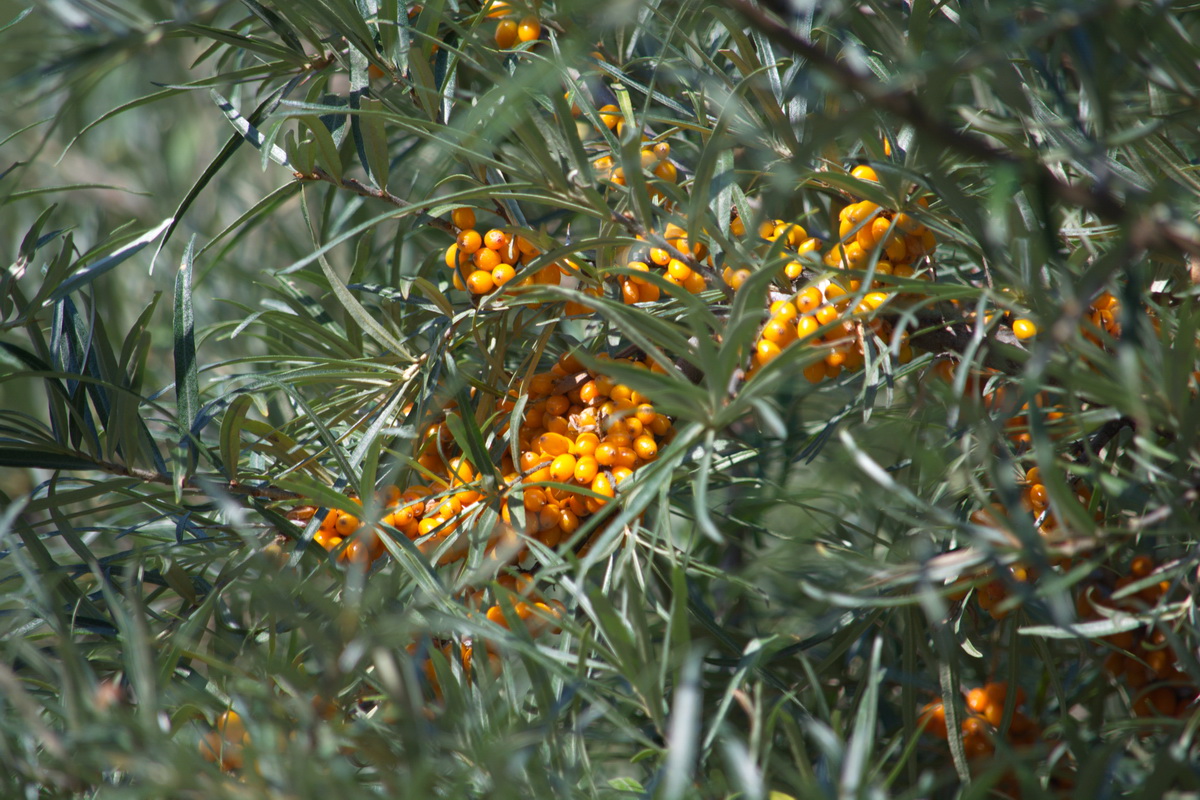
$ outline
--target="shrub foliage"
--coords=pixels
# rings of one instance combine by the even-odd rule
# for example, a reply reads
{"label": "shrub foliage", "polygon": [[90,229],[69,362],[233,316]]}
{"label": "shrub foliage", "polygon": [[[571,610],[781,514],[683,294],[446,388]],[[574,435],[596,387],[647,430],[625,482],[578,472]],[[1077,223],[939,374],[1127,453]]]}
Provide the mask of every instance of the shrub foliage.
{"label": "shrub foliage", "polygon": [[684,1],[143,0],[126,4],[49,3],[15,15],[2,35],[23,63],[8,82],[0,229],[13,261],[0,276],[0,626],[0,794],[13,797],[765,797],[1143,795],[1198,788],[1195,604],[1200,459],[1196,15],[1190,7],[1144,2],[1086,4]]}

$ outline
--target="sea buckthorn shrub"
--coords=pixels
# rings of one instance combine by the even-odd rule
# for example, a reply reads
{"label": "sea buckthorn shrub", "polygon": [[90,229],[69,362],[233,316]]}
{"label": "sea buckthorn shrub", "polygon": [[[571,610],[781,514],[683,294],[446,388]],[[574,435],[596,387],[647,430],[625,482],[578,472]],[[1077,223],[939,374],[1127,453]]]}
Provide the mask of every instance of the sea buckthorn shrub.
{"label": "sea buckthorn shrub", "polygon": [[531,0],[210,3],[36,4],[6,30],[18,69],[0,138],[14,153],[0,173],[10,263],[0,275],[0,796],[427,797],[1047,797],[1196,792],[1200,667],[1195,617],[1200,439],[1200,212],[1195,10],[1185,5],[873,4]]}

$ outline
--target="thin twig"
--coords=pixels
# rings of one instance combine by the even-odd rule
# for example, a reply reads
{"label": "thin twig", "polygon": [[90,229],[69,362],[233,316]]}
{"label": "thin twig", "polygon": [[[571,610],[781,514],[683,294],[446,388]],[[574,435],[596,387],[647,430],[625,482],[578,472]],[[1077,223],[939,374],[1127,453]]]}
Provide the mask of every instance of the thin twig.
{"label": "thin twig", "polygon": [[[77,452],[70,454],[74,457],[90,461],[97,470],[115,475],[134,478],[143,482],[174,486],[175,480],[173,476],[159,472],[92,458],[85,453]],[[304,495],[272,486],[253,486],[231,481],[205,478],[205,482],[212,486],[217,486],[230,494],[261,498],[273,501],[286,501],[303,499]],[[183,490],[207,494],[208,490],[194,479],[188,479],[183,482]]]}
{"label": "thin twig", "polygon": [[[414,210],[414,205],[387,191],[368,186],[353,178],[344,178],[340,181],[317,165],[309,175],[298,171],[293,174],[298,181],[322,181],[339,188],[347,189],[362,196],[383,201],[403,210]],[[457,235],[457,230],[450,222],[434,217],[429,217],[427,224],[442,230],[453,235]]]}

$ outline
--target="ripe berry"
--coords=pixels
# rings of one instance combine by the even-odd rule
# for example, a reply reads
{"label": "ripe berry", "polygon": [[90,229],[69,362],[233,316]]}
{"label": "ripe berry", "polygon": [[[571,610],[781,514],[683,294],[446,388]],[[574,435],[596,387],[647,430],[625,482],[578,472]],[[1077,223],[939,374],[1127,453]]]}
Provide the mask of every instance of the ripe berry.
{"label": "ripe berry", "polygon": [[1038,330],[1035,324],[1031,320],[1023,318],[1017,318],[1012,323],[1012,330],[1017,339],[1024,340],[1031,338],[1037,334]]}
{"label": "ripe berry", "polygon": [[467,229],[460,232],[456,241],[459,251],[468,255],[475,253],[482,245],[482,239],[479,233],[472,229]]}
{"label": "ripe berry", "polygon": [[495,283],[492,272],[482,269],[471,272],[468,276],[466,282],[467,289],[473,294],[480,295],[488,293],[495,287]]}
{"label": "ripe berry", "polygon": [[851,171],[851,176],[860,180],[877,182],[878,178],[876,172],[872,167],[865,165],[861,165],[854,167]]}
{"label": "ripe berry", "polygon": [[470,257],[477,270],[485,271],[489,273],[502,263],[499,255],[495,250],[488,248],[481,248]]}
{"label": "ripe berry", "polygon": [[617,127],[619,123],[623,120],[619,107],[613,104],[607,104],[602,106],[598,110],[601,122],[611,130]]}
{"label": "ripe berry", "polygon": [[535,15],[530,15],[523,18],[518,25],[517,38],[522,42],[528,42],[537,40],[540,36],[541,32],[541,24]]}
{"label": "ripe berry", "polygon": [[458,228],[463,230],[475,228],[476,223],[475,210],[465,207],[455,209],[452,213],[452,222]]}
{"label": "ripe berry", "polygon": [[518,23],[510,19],[501,19],[497,24],[494,36],[494,40],[498,49],[510,49],[516,44],[519,33]]}
{"label": "ripe berry", "polygon": [[508,264],[501,263],[492,270],[491,276],[495,286],[499,287],[504,285],[514,278],[516,273],[514,267]]}

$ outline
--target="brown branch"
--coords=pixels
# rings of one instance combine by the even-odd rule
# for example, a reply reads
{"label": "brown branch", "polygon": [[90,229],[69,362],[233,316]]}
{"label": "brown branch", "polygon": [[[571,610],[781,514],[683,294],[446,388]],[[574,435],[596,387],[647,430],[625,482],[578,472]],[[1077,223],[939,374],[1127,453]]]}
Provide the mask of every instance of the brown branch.
{"label": "brown branch", "polygon": [[[91,462],[97,470],[115,475],[134,478],[143,482],[172,486],[176,483],[173,476],[159,472],[92,458],[84,453],[75,452],[72,456]],[[255,486],[245,485],[232,481],[208,480],[230,494],[261,498],[273,501],[286,501],[303,499],[304,495],[272,486]],[[205,488],[193,478],[184,481],[182,488],[188,491],[207,494]]]}
{"label": "brown branch", "polygon": [[[383,201],[403,210],[414,210],[415,206],[399,197],[385,190],[368,186],[353,178],[344,178],[340,181],[318,166],[314,166],[312,174],[294,172],[294,177],[299,181],[323,181],[336,187],[349,190],[361,196]],[[430,217],[428,223],[431,227],[435,227],[456,236],[457,231],[450,222],[434,217]]]}
{"label": "brown branch", "polygon": [[1127,206],[1110,193],[1097,187],[1086,187],[1060,180],[1044,164],[1022,160],[974,135],[959,130],[933,118],[919,101],[914,90],[890,89],[866,72],[858,71],[814,42],[801,36],[754,5],[748,0],[724,0],[725,4],[736,11],[752,26],[793,54],[803,57],[814,67],[849,91],[859,94],[874,108],[893,115],[909,123],[929,141],[978,159],[1011,167],[1045,189],[1060,201],[1091,213],[1104,222],[1129,224],[1130,244],[1139,250],[1166,245],[1200,257],[1200,242],[1176,232],[1167,221],[1155,219],[1148,212],[1133,218]]}

